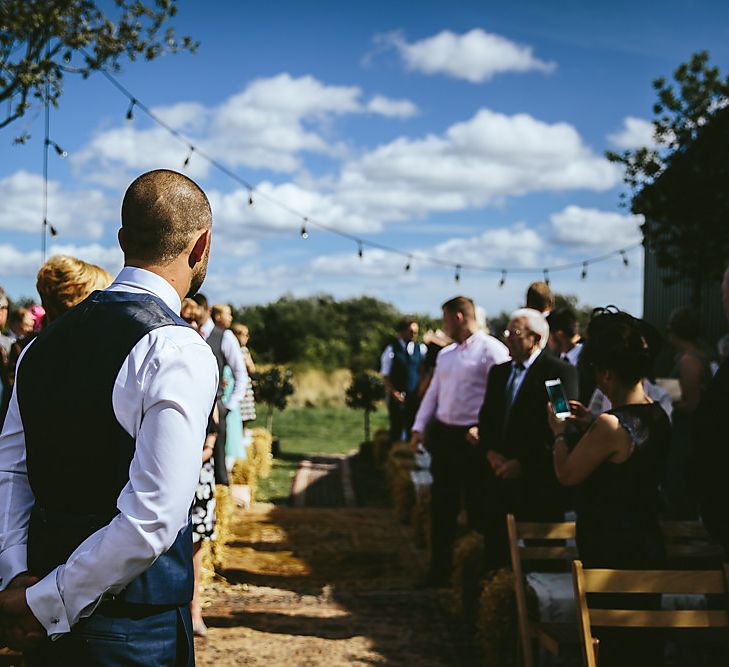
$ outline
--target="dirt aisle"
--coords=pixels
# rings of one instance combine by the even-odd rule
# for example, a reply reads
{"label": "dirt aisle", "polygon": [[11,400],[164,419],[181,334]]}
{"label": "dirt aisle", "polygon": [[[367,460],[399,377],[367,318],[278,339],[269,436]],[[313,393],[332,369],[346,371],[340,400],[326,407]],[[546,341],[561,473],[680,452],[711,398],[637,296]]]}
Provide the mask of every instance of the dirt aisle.
{"label": "dirt aisle", "polygon": [[423,570],[423,554],[413,547],[411,537],[395,520],[390,510],[379,508],[288,508],[261,506],[243,515],[233,526],[235,537],[226,550],[226,582],[216,582],[205,589],[208,636],[196,642],[197,664],[206,667],[233,665],[331,666],[336,665],[396,665],[426,667],[476,664],[469,641],[458,634],[458,627],[444,610],[448,603],[446,592],[415,591],[412,584]]}

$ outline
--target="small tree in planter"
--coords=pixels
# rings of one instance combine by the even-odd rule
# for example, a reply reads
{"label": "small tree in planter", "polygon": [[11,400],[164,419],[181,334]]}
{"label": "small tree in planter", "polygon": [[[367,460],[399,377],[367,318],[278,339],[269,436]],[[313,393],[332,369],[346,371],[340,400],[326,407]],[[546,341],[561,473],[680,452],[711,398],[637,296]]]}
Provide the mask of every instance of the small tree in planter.
{"label": "small tree in planter", "polygon": [[360,372],[354,375],[352,383],[346,392],[346,402],[348,406],[354,409],[364,409],[364,428],[365,442],[370,442],[370,415],[376,408],[376,403],[384,398],[385,394],[385,388],[383,382],[379,377],[369,373],[364,372]]}
{"label": "small tree in planter", "polygon": [[288,401],[288,397],[295,391],[292,383],[293,373],[288,369],[282,370],[276,366],[270,369],[257,374],[256,395],[257,400],[265,404],[268,408],[266,425],[269,432],[273,434],[273,414],[275,409],[284,410]]}

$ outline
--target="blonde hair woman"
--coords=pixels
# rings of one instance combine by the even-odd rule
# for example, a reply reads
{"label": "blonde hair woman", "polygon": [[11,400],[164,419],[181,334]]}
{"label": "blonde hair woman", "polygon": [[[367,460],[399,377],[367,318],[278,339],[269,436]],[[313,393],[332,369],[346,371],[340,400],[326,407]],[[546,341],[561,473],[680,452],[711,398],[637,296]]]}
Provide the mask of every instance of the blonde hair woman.
{"label": "blonde hair woman", "polygon": [[104,269],[98,266],[70,256],[59,255],[50,258],[43,264],[38,272],[36,286],[46,313],[46,322],[49,323],[90,295],[93,291],[102,290],[109,286],[114,278]]}

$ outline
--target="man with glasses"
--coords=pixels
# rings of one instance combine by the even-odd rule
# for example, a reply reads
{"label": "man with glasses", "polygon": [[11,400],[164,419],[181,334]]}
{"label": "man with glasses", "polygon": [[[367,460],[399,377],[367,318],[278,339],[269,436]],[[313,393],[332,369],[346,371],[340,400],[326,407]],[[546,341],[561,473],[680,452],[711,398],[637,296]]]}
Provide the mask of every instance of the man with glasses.
{"label": "man with glasses", "polygon": [[431,567],[422,584],[429,586],[448,585],[452,561],[452,549],[456,534],[457,519],[462,497],[465,504],[469,527],[479,531],[483,530],[483,494],[486,462],[468,436],[468,431],[478,423],[478,414],[490,369],[508,359],[508,350],[500,341],[481,330],[476,318],[475,306],[471,299],[459,296],[443,304],[443,327],[446,334],[455,342],[440,350],[432,380],[423,398],[412,428],[411,447],[416,450],[423,441],[423,435],[428,428],[428,445],[432,458],[431,472],[433,477],[431,493]]}
{"label": "man with glasses", "polygon": [[479,451],[489,464],[486,479],[486,557],[488,570],[508,564],[508,546],[505,519],[507,513],[514,512],[519,520],[556,521],[562,519],[564,510],[563,492],[554,475],[551,449],[553,437],[548,426],[546,380],[561,379],[568,400],[576,398],[578,385],[576,367],[543,352],[549,336],[549,327],[544,316],[534,309],[525,308],[514,311],[504,334],[512,360],[492,368],[478,422]]}

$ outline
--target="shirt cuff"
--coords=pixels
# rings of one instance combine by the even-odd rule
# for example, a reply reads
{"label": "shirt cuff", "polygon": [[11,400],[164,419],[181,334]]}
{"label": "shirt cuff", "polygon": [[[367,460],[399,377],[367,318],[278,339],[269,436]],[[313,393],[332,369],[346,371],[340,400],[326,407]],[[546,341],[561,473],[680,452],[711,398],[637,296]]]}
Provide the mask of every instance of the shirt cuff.
{"label": "shirt cuff", "polygon": [[50,639],[55,639],[71,630],[63,600],[60,594],[57,581],[60,565],[37,583],[26,589],[26,601],[33,614],[46,630]]}
{"label": "shirt cuff", "polygon": [[18,544],[7,548],[0,554],[0,590],[4,590],[15,576],[27,571],[27,544]]}

